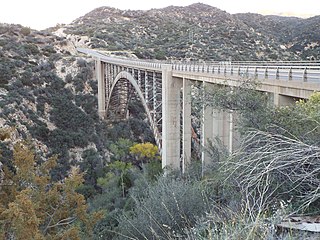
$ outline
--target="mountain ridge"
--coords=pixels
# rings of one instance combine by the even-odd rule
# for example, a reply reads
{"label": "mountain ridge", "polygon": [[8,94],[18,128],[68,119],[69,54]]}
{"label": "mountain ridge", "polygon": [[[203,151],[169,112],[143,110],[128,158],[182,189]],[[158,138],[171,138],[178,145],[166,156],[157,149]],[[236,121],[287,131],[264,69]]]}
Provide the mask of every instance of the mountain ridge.
{"label": "mountain ridge", "polygon": [[[91,39],[89,47],[106,49],[110,51],[130,51],[141,58],[174,59],[182,59],[223,60],[231,58],[237,60],[299,60],[318,59],[320,40],[316,33],[316,27],[320,21],[317,16],[309,19],[304,19],[295,17],[269,16],[249,13],[231,14],[212,6],[200,3],[196,3],[185,7],[171,6],[159,9],[141,10],[123,10],[107,7],[101,7],[93,10],[81,17],[74,20],[70,25],[66,25],[66,33],[81,36],[87,36]],[[316,46],[316,49],[309,50],[307,46]],[[313,37],[308,41],[309,36]],[[304,52],[305,47],[308,51]]]}

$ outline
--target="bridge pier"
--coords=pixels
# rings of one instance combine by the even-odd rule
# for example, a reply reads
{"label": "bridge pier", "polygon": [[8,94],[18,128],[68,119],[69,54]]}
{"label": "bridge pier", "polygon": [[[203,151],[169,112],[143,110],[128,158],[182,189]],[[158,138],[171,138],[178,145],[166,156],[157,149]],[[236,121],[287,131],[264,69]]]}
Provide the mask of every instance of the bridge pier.
{"label": "bridge pier", "polygon": [[201,137],[201,143],[202,149],[201,154],[202,172],[202,176],[207,165],[211,162],[211,158],[207,150],[207,149],[209,142],[213,140],[214,136],[218,134],[216,131],[219,130],[218,125],[214,123],[213,112],[213,108],[210,106],[203,106],[202,115]]}
{"label": "bridge pier", "polygon": [[180,99],[180,93],[182,85],[181,79],[173,79],[172,74],[172,65],[168,64],[163,64],[162,67],[162,147],[162,168],[168,167],[174,169],[180,169],[180,112],[181,108]]}
{"label": "bridge pier", "polygon": [[105,64],[106,63],[102,62],[99,58],[95,60],[95,62],[96,78],[98,82],[98,114],[100,118],[104,119],[106,115],[106,89],[105,85],[106,81],[105,74]]}
{"label": "bridge pier", "polygon": [[[212,161],[216,161],[209,154],[207,150],[208,145],[210,141],[213,141],[217,137],[230,153],[238,146],[239,136],[236,127],[236,120],[237,116],[236,112],[231,111],[229,112],[224,111],[215,109],[210,106],[203,107],[203,108],[203,116],[201,130],[202,134],[201,138],[202,154],[201,152],[202,170],[204,170]],[[211,84],[205,83],[205,89],[209,89],[213,85]]]}
{"label": "bridge pier", "polygon": [[186,170],[191,161],[191,139],[192,135],[191,114],[191,89],[192,81],[189,80],[185,78],[183,78],[183,84],[182,91],[183,97],[182,108],[182,125],[183,123],[182,130],[182,161],[182,173],[185,173]]}

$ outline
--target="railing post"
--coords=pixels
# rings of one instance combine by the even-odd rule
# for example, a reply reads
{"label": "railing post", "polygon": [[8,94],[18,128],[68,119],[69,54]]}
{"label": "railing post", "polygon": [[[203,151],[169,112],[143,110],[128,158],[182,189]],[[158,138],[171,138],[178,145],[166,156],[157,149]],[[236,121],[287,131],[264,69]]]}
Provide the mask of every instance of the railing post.
{"label": "railing post", "polygon": [[258,72],[257,67],[255,67],[254,76],[255,81],[257,78],[258,80]]}
{"label": "railing post", "polygon": [[292,79],[292,67],[290,67],[289,72],[288,80],[291,81]]}
{"label": "railing post", "polygon": [[276,72],[276,80],[279,80],[279,67],[277,67]]}
{"label": "railing post", "polygon": [[307,80],[307,67],[305,67],[303,74],[303,82],[307,82],[308,78]]}
{"label": "railing post", "polygon": [[268,67],[266,67],[265,70],[265,74],[264,75],[265,79],[268,79]]}

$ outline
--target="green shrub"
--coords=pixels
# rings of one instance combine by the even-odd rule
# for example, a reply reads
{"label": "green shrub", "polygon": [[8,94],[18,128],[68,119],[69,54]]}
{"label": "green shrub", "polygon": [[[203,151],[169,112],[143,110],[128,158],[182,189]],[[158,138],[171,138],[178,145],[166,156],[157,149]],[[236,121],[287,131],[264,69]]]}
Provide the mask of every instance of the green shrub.
{"label": "green shrub", "polygon": [[167,239],[180,237],[183,238],[185,228],[190,228],[194,226],[198,217],[203,216],[210,209],[209,194],[200,182],[191,182],[163,177],[158,180],[154,185],[149,184],[146,190],[145,188],[145,197],[140,197],[134,194],[132,197],[135,202],[135,207],[132,213],[123,214],[118,220],[119,224],[117,231],[119,235],[117,239],[123,239],[123,237],[138,239]]}
{"label": "green shrub", "polygon": [[26,36],[27,36],[31,33],[31,29],[28,27],[22,27],[21,29],[21,33]]}

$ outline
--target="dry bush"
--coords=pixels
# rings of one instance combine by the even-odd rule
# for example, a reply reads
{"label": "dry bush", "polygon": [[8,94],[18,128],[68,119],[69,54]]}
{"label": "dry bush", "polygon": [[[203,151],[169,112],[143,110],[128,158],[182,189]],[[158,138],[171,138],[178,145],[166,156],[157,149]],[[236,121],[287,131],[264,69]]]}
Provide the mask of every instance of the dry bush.
{"label": "dry bush", "polygon": [[257,130],[253,130],[248,132],[244,139],[242,146],[232,157],[224,167],[229,174],[229,179],[232,178],[236,181],[247,201],[246,202],[250,205],[249,209],[256,212],[263,212],[281,201],[290,202],[293,208],[293,212],[312,210],[308,207],[319,205],[320,189],[320,181],[319,177],[320,169],[320,147],[315,145],[310,145],[303,142],[293,136],[266,132]]}

